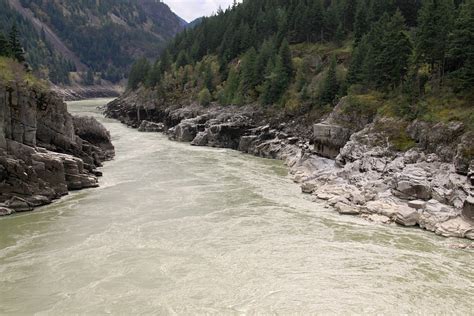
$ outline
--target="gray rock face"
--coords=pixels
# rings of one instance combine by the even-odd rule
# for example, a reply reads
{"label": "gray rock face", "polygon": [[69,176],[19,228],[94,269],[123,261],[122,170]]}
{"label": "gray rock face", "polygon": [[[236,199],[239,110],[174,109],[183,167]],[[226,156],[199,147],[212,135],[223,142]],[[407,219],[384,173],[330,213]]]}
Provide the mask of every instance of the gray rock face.
{"label": "gray rock face", "polygon": [[[177,107],[157,103],[151,98],[144,100],[133,94],[121,98],[109,105],[106,114],[132,126],[138,126],[139,118],[163,123],[168,129],[170,139],[189,142],[196,146],[210,146],[236,149],[242,152],[266,158],[281,159],[288,165],[294,181],[301,185],[302,192],[313,195],[316,200],[334,208],[339,214],[360,216],[369,220],[385,224],[396,223],[405,226],[419,226],[440,235],[474,239],[474,223],[471,219],[472,201],[467,200],[472,190],[471,183],[474,177],[474,162],[465,154],[470,152],[469,138],[464,137],[463,126],[455,122],[437,126],[439,131],[429,124],[417,121],[406,130],[420,145],[405,152],[400,152],[390,143],[388,135],[393,130],[381,131],[379,126],[388,126],[396,131],[401,122],[390,118],[356,116],[345,110],[347,99],[343,99],[323,123],[306,122],[305,128],[314,131],[313,135],[307,135],[297,124],[286,117],[276,118],[274,113],[262,113],[260,107],[200,107],[195,104]],[[468,177],[458,172],[468,163]],[[440,142],[440,146],[432,145],[435,140]],[[461,150],[457,144],[459,140],[463,144]],[[335,161],[320,156],[336,158]],[[460,156],[457,166],[454,160]],[[310,147],[310,139],[314,145]]]}
{"label": "gray rock face", "polygon": [[346,143],[349,140],[351,132],[348,129],[338,125],[324,123],[314,124],[313,128],[315,147],[315,151],[318,155],[329,158],[334,158],[339,155],[339,151]]}
{"label": "gray rock face", "polygon": [[0,206],[0,216],[5,216],[10,215],[14,213],[14,210],[11,209],[6,207]]}
{"label": "gray rock face", "polygon": [[95,168],[101,165],[102,161],[109,159],[114,155],[114,149],[110,141],[110,136],[103,126],[93,118],[74,118],[68,113],[66,104],[54,94],[49,92],[36,91],[15,83],[10,83],[10,86],[0,85],[0,201],[3,205],[0,215],[9,215],[11,210],[18,212],[29,211],[35,207],[47,204],[53,200],[67,194],[69,190],[96,187],[98,183],[95,173]]}
{"label": "gray rock face", "polygon": [[403,207],[398,210],[396,214],[395,222],[401,225],[406,226],[414,226],[418,223],[419,219],[419,214],[416,210]]}
{"label": "gray rock face", "polygon": [[162,123],[156,123],[144,120],[143,120],[140,125],[138,129],[139,132],[164,132],[165,130],[165,125]]}

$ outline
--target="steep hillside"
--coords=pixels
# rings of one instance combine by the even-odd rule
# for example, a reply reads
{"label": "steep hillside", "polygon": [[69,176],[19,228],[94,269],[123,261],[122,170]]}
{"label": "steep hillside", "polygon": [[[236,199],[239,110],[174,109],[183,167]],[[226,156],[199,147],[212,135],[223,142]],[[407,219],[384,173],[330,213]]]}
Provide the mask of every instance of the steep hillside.
{"label": "steep hillside", "polygon": [[[125,75],[131,62],[136,58],[141,56],[150,57],[161,51],[167,41],[184,28],[184,23],[164,4],[157,0],[123,1],[104,0],[99,2],[83,0],[77,1],[33,0],[0,0],[0,27],[6,34],[13,23],[20,25],[27,59],[36,71],[54,82],[67,84],[73,79],[67,74],[72,71],[80,71],[85,85],[94,84],[100,77],[113,83],[119,82]],[[45,51],[59,57],[49,63]],[[92,77],[87,71],[95,73]]]}
{"label": "steep hillside", "polygon": [[[132,126],[167,131],[171,138],[201,146],[228,147],[261,156],[286,160],[304,190],[327,202],[342,214],[353,214],[384,222],[396,222],[406,226],[418,225],[442,235],[474,238],[474,97],[472,87],[474,83],[474,1],[427,0],[419,1],[389,0],[343,0],[319,1],[247,0],[179,34],[153,65],[143,58],[135,62],[129,77],[128,93],[109,105],[106,114]],[[335,159],[332,164],[320,157]]]}

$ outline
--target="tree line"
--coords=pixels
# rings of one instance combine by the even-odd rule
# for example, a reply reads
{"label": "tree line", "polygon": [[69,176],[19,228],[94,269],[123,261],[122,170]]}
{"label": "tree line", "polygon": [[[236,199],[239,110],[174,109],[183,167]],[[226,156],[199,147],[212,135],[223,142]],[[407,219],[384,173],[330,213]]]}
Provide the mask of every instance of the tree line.
{"label": "tree line", "polygon": [[[419,97],[424,94],[427,86],[435,92],[447,87],[458,93],[469,91],[474,82],[474,0],[247,0],[224,11],[220,10],[215,16],[203,19],[201,24],[178,35],[170,44],[157,61],[151,64],[145,59],[138,60],[132,68],[129,78],[129,89],[135,89],[141,85],[156,89],[163,98],[172,91],[194,88],[213,99],[226,104],[239,104],[256,101],[266,105],[284,101],[289,90],[295,90],[301,100],[308,97],[308,88],[313,77],[321,73],[319,69],[313,70],[305,57],[296,64],[291,48],[303,43],[311,43],[332,45],[334,52],[323,61],[325,72],[316,100],[320,104],[332,103],[338,96],[345,95],[349,87],[355,85],[386,92],[393,91]],[[349,62],[337,59],[337,48],[348,42],[352,44]],[[340,69],[347,65],[348,71],[341,76]]]}

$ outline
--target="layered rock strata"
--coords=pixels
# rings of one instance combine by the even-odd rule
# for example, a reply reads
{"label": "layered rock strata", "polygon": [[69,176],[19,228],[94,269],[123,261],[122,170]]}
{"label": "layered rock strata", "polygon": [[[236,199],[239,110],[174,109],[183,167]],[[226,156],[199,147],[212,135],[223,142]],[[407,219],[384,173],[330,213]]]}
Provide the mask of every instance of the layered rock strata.
{"label": "layered rock strata", "polygon": [[65,195],[71,190],[76,190],[98,186],[97,176],[102,174],[96,168],[101,166],[102,162],[113,157],[114,149],[110,140],[110,136],[103,126],[93,118],[75,118],[68,113],[66,104],[54,93],[34,89],[23,83],[11,82],[0,86],[0,215],[9,215],[15,212],[29,211],[36,207],[47,204],[53,200]]}

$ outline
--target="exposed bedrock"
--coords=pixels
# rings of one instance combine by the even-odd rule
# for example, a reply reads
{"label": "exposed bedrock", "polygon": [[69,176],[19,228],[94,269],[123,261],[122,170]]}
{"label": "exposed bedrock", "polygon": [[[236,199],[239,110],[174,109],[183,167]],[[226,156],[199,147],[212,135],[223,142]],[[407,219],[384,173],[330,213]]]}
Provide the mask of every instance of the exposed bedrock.
{"label": "exposed bedrock", "polygon": [[29,211],[35,207],[47,204],[53,200],[67,194],[69,190],[76,190],[98,186],[97,176],[101,173],[95,169],[106,160],[112,158],[114,150],[110,140],[110,136],[103,126],[93,118],[75,118],[67,112],[67,105],[57,96],[53,93],[34,90],[16,83],[0,86],[0,215],[8,215],[16,212]]}
{"label": "exposed bedrock", "polygon": [[417,121],[410,124],[402,132],[415,141],[411,149],[402,151],[391,141],[394,131],[400,132],[400,122],[395,119],[371,115],[356,117],[346,109],[344,98],[330,116],[320,123],[305,128],[314,132],[312,136],[302,135],[300,126],[295,122],[284,119],[279,120],[256,107],[213,106],[206,108],[193,103],[188,105],[167,105],[141,94],[128,94],[109,104],[105,114],[133,127],[139,127],[145,121],[163,124],[169,138],[178,141],[189,142],[193,145],[230,148],[261,157],[285,160],[295,181],[300,184],[304,193],[313,195],[315,200],[332,207],[341,214],[361,216],[369,220],[384,223],[396,223],[403,226],[418,226],[446,237],[460,237],[474,239],[473,202],[473,189],[474,167],[472,155],[474,138],[459,121],[434,125]]}

